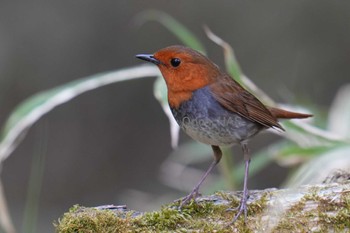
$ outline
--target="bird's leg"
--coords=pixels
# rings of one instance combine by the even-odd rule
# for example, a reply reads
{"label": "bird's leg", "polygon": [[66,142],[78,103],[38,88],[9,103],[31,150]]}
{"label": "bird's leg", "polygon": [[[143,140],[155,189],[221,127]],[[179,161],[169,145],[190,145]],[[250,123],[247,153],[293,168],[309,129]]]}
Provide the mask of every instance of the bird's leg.
{"label": "bird's leg", "polygon": [[197,185],[196,185],[192,191],[192,192],[182,199],[182,201],[180,207],[181,208],[192,199],[194,199],[198,196],[198,192],[201,185],[214,167],[218,164],[221,159],[222,155],[222,153],[221,149],[217,146],[212,145],[212,147],[214,154],[214,161],[212,162],[207,170],[201,178]]}
{"label": "bird's leg", "polygon": [[247,146],[247,144],[243,143],[241,145],[243,151],[245,164],[245,170],[243,188],[243,192],[241,200],[239,205],[237,209],[238,211],[232,221],[233,224],[243,212],[244,214],[244,221],[246,221],[247,215],[247,201],[249,197],[247,184],[248,182],[249,167],[250,161],[250,157],[249,150]]}

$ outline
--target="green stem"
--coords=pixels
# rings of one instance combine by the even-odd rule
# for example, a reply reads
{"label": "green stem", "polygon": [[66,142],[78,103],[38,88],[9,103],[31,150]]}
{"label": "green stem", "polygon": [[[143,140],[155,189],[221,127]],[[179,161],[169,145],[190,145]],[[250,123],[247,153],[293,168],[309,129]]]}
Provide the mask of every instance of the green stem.
{"label": "green stem", "polygon": [[220,166],[220,170],[224,178],[225,184],[226,187],[230,190],[234,190],[237,184],[236,185],[235,177],[232,176],[232,169],[234,168],[234,164],[233,153],[232,149],[228,147],[222,147],[221,149],[223,153],[222,162],[221,160]]}
{"label": "green stem", "polygon": [[41,190],[44,171],[45,165],[45,158],[47,146],[47,128],[45,122],[43,126],[39,128],[39,145],[35,149],[32,162],[27,194],[27,198],[24,211],[23,228],[23,232],[29,233],[33,233],[37,232],[37,223],[39,206],[39,202]]}

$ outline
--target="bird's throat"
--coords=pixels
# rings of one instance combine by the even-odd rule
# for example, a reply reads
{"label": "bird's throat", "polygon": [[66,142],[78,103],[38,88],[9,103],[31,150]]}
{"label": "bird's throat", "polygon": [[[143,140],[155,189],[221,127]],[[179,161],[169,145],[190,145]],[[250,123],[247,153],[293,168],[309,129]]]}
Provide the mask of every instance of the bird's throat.
{"label": "bird's throat", "polygon": [[175,91],[168,90],[168,101],[171,108],[173,108],[178,109],[181,104],[182,103],[189,100],[192,96],[192,92],[190,91],[179,91],[173,92]]}

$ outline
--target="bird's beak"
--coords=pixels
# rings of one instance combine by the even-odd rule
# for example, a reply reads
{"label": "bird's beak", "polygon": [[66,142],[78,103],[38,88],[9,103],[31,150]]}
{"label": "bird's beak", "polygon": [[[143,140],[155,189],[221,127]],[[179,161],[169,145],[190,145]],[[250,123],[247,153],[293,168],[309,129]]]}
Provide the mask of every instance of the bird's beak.
{"label": "bird's beak", "polygon": [[161,62],[155,58],[154,58],[153,54],[140,54],[136,55],[136,57],[142,60],[143,60],[153,63],[157,65],[161,64]]}

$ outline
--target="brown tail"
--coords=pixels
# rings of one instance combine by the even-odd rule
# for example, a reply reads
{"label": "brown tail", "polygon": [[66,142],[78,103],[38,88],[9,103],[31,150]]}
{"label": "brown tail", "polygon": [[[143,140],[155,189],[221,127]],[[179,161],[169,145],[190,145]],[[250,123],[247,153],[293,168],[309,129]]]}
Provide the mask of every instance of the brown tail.
{"label": "brown tail", "polygon": [[312,117],[314,115],[309,114],[305,114],[301,113],[292,112],[277,108],[272,107],[268,107],[268,109],[274,117],[278,118],[279,119],[283,119],[304,118]]}

